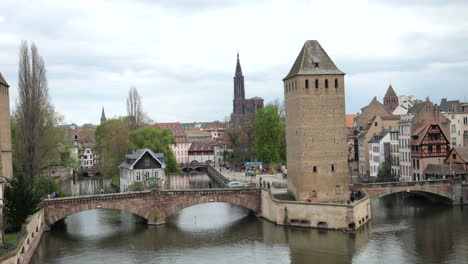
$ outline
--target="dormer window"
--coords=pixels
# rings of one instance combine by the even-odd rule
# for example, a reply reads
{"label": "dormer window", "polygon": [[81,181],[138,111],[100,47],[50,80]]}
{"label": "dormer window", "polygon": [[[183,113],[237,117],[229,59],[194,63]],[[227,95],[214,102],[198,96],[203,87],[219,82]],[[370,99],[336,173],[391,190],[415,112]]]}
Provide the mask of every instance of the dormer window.
{"label": "dormer window", "polygon": [[313,64],[314,68],[318,68],[319,67],[319,63],[317,62],[313,62]]}

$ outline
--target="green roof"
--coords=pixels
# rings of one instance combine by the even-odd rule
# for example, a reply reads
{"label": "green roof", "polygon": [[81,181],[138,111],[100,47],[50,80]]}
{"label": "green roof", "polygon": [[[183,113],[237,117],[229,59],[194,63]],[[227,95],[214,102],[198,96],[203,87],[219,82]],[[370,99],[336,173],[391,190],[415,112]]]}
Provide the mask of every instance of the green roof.
{"label": "green roof", "polygon": [[289,73],[283,80],[285,80],[297,75],[310,75],[327,74],[331,74],[335,75],[338,74],[343,75],[344,73],[336,67],[336,66],[325,51],[321,46],[317,40],[309,40],[306,41]]}

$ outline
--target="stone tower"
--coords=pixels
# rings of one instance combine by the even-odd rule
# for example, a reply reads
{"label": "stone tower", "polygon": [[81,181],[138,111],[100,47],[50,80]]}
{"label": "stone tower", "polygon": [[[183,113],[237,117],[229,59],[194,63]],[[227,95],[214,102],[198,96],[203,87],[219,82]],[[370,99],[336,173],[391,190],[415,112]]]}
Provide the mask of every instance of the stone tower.
{"label": "stone tower", "polygon": [[11,134],[10,116],[9,99],[9,86],[0,72],[0,177],[7,178],[13,178],[12,157]]}
{"label": "stone tower", "polygon": [[102,123],[107,120],[105,115],[104,108],[105,107],[102,107],[102,111],[101,116],[100,123]]}
{"label": "stone tower", "polygon": [[283,79],[285,100],[287,157],[288,169],[288,188],[295,196],[296,200],[304,201],[308,199],[319,202],[334,201],[344,201],[349,199],[349,175],[347,159],[348,150],[346,142],[345,111],[344,73],[338,69],[321,46],[317,40],[310,40],[305,43],[288,75]]}
{"label": "stone tower", "polygon": [[395,92],[391,85],[389,85],[389,86],[386,93],[384,97],[384,106],[391,112],[392,112],[398,107],[399,103],[398,97]]}
{"label": "stone tower", "polygon": [[234,79],[234,91],[233,110],[233,114],[238,115],[243,115],[245,112],[244,105],[245,97],[244,76],[243,76],[241,67],[239,59],[239,55],[237,52],[237,61]]}

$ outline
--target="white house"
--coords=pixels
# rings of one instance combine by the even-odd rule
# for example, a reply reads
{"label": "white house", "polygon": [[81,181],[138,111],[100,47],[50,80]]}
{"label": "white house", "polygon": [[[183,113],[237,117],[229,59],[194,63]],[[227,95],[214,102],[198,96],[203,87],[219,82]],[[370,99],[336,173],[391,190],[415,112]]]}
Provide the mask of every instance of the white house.
{"label": "white house", "polygon": [[[387,153],[385,152],[386,148],[386,145],[389,146],[390,140],[390,135],[389,130],[385,130],[379,134],[373,136],[369,142],[369,169],[371,177],[377,177],[380,166],[381,167],[382,163],[389,159],[385,157],[390,155],[390,149],[387,149]],[[386,176],[390,178],[390,175]]]}
{"label": "white house", "polygon": [[90,146],[84,146],[82,150],[80,150],[80,154],[79,157],[81,161],[81,167],[84,169],[93,169],[96,164],[97,164],[98,160],[99,157],[97,153],[93,153],[93,152]]}
{"label": "white house", "polygon": [[164,162],[164,153],[155,153],[149,149],[139,149],[132,154],[126,155],[126,159],[123,163],[119,165],[120,173],[120,192],[127,191],[129,186],[135,182],[144,182],[150,178],[154,178],[159,181],[163,184],[165,183],[165,175],[164,170],[166,166]]}

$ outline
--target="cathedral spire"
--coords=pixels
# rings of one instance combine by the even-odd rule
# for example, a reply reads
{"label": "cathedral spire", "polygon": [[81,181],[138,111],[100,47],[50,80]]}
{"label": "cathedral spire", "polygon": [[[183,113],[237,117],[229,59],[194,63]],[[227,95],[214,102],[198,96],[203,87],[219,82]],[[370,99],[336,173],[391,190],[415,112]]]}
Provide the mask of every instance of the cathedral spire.
{"label": "cathedral spire", "polygon": [[104,108],[105,107],[102,107],[101,120],[100,118],[101,123],[102,123],[107,120],[105,115]]}
{"label": "cathedral spire", "polygon": [[239,58],[239,52],[237,52],[237,62],[235,74],[236,77],[239,77],[243,75],[242,72],[242,71]]}

